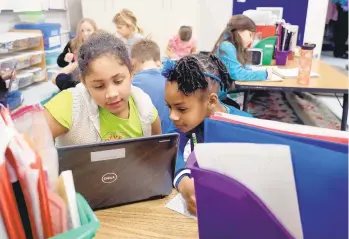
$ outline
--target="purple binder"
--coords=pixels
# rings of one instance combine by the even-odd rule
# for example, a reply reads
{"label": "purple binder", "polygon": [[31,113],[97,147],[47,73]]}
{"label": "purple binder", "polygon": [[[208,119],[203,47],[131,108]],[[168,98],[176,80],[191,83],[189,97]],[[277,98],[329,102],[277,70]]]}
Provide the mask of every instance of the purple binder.
{"label": "purple binder", "polygon": [[200,169],[196,163],[195,152],[193,152],[188,159],[187,165],[191,170],[192,175],[194,179],[197,208],[197,214],[200,239],[225,238],[258,239],[262,238],[275,239],[287,239],[294,238],[277,219],[274,215],[258,197],[253,192],[237,181],[231,178],[215,172]]}

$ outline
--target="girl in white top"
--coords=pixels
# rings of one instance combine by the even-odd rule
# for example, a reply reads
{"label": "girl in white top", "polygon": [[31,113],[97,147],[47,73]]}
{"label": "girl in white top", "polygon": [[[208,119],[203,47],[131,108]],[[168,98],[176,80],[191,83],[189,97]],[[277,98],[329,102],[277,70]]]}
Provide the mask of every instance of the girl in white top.
{"label": "girl in white top", "polygon": [[131,85],[131,64],[127,52],[125,44],[119,39],[112,35],[107,33],[96,34],[91,36],[88,41],[81,46],[78,56],[78,62],[81,80],[82,83],[73,88],[61,92],[45,105],[45,116],[58,146],[94,143],[105,141],[153,135],[154,134],[161,134],[161,126],[157,111],[153,105],[149,96],[140,89]]}

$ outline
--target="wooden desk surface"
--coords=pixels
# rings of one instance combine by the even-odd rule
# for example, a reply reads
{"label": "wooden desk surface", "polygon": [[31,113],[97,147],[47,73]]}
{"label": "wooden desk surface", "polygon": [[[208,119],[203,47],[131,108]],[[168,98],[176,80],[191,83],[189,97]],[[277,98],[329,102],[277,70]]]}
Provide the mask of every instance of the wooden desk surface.
{"label": "wooden desk surface", "polygon": [[168,201],[178,193],[174,190],[171,195],[163,199],[143,202],[104,210],[97,211],[96,214],[101,223],[101,227],[98,231],[96,237],[98,239],[112,239],[110,238],[124,239],[198,239],[198,234],[197,221],[186,217],[165,207]]}
{"label": "wooden desk surface", "polygon": [[[240,81],[236,81],[236,88],[241,89],[262,89],[281,90],[304,91],[311,92],[334,93],[348,93],[348,76],[320,60],[314,59],[312,66],[312,71],[320,74],[320,77],[314,78],[310,78],[310,82],[309,85],[301,85],[297,83],[297,79],[285,79],[280,82],[265,82],[261,81],[253,82]],[[293,61],[288,61],[286,68],[294,68],[298,67],[298,59]]]}

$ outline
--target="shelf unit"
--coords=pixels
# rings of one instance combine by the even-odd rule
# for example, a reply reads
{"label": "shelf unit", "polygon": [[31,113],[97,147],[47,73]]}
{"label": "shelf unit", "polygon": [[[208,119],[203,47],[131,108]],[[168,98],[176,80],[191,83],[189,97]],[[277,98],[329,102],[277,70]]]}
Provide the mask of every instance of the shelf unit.
{"label": "shelf unit", "polygon": [[[24,86],[20,88],[24,88],[32,84],[39,82],[47,81],[47,71],[45,55],[44,48],[44,43],[42,34],[40,30],[15,30],[13,29],[9,32],[22,33],[29,33],[39,37],[30,37],[28,34],[28,38],[24,38],[18,34],[18,39],[14,40],[14,42],[20,40],[27,40],[33,38],[39,38],[39,44],[33,47],[25,46],[23,48],[10,50],[9,52],[5,52],[0,54],[1,68],[4,68],[3,64],[4,66],[7,62],[10,66],[14,61],[17,66],[17,79],[14,81],[18,84],[19,88],[21,84]],[[19,78],[25,74],[29,75],[28,76],[28,82],[23,83],[18,82],[21,80]],[[32,62],[35,55],[40,56],[41,60],[39,63]],[[28,70],[33,69],[33,67],[37,68],[41,68],[41,70],[33,71],[36,73],[28,73]],[[23,67],[19,67],[20,63],[23,59],[24,62],[29,61],[29,64],[25,63]],[[30,76],[32,76],[30,80]],[[41,54],[38,53],[41,52]]]}

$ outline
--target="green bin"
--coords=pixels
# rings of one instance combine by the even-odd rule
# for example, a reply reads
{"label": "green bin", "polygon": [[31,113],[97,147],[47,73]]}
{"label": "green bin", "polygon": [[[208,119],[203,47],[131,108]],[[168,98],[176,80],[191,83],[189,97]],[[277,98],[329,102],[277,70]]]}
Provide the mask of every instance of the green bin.
{"label": "green bin", "polygon": [[265,65],[271,65],[275,48],[276,40],[277,40],[277,36],[272,36],[274,37],[268,37],[263,39],[254,46],[254,48],[261,49],[262,49],[263,55],[262,64]]}
{"label": "green bin", "polygon": [[83,196],[77,193],[76,197],[77,199],[77,204],[80,217],[81,225],[79,228],[73,229],[64,233],[63,233],[50,238],[52,239],[89,239],[94,238],[98,228],[100,227],[100,224],[92,209],[90,207],[88,203],[84,198]]}

